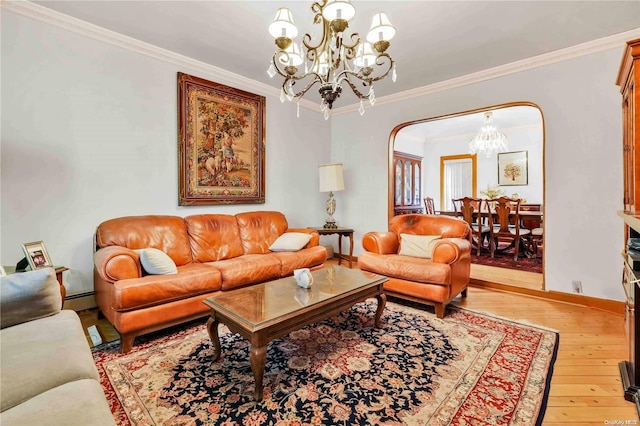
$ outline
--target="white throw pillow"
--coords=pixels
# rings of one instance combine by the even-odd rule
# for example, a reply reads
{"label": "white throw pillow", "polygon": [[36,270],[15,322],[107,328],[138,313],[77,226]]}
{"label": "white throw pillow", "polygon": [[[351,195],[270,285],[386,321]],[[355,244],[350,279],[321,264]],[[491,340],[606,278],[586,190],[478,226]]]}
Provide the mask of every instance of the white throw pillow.
{"label": "white throw pillow", "polygon": [[135,250],[140,256],[140,261],[142,266],[147,273],[153,275],[173,275],[177,274],[177,268],[173,260],[165,253],[159,249],[151,248]]}
{"label": "white throw pillow", "polygon": [[400,244],[400,249],[399,254],[402,255],[417,257],[430,259],[432,256],[433,250],[436,243],[442,237],[440,236],[405,234],[400,234],[401,239]]}
{"label": "white throw pillow", "polygon": [[304,233],[290,232],[286,232],[276,239],[273,244],[269,248],[270,250],[275,252],[280,251],[298,251],[304,247],[311,239],[311,234]]}

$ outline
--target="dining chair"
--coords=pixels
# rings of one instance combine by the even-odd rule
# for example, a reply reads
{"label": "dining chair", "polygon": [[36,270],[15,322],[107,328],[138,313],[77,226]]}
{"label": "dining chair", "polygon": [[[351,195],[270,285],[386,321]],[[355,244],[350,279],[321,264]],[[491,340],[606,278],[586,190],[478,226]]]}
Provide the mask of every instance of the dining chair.
{"label": "dining chair", "polygon": [[451,199],[454,206],[455,216],[467,222],[471,228],[471,232],[469,236],[470,242],[477,247],[477,255],[480,255],[482,246],[482,242],[488,238],[490,234],[490,228],[487,226],[482,224],[481,209],[482,205],[482,199],[467,197],[456,199]]}
{"label": "dining chair", "polygon": [[489,244],[491,257],[495,258],[495,253],[498,249],[499,241],[510,240],[510,244],[505,249],[514,245],[514,260],[518,260],[519,251],[521,247],[525,249],[524,245],[531,233],[529,230],[521,227],[519,211],[521,200],[503,197],[485,200],[488,211],[490,235],[490,239]]}
{"label": "dining chair", "polygon": [[433,198],[429,197],[425,197],[427,198],[424,198],[425,210],[425,214],[432,215],[436,214],[435,211],[435,206]]}
{"label": "dining chair", "polygon": [[[543,248],[543,237],[542,216],[536,216],[534,217],[521,217],[522,227],[528,229],[530,232],[530,249],[534,257],[537,256],[538,248]],[[520,212],[530,211],[541,212],[542,204],[520,204]]]}

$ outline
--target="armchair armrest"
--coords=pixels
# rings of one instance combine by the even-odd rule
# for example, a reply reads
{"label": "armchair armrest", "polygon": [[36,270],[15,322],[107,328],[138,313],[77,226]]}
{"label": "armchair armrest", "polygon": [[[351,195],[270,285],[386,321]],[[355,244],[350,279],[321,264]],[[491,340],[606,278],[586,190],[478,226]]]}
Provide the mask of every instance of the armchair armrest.
{"label": "armchair armrest", "polygon": [[21,273],[16,273],[1,277],[0,306],[0,328],[4,328],[60,313],[62,302],[60,286],[56,278],[56,274],[54,268],[45,268]]}
{"label": "armchair armrest", "polygon": [[94,254],[94,266],[100,278],[106,282],[112,283],[119,280],[133,278],[138,278],[142,276],[142,272],[138,253],[125,247],[117,246],[108,246],[97,250]]}
{"label": "armchair armrest", "polygon": [[467,239],[457,238],[444,238],[439,240],[438,240],[434,247],[432,258],[432,261],[436,263],[443,263],[450,264],[456,261],[465,255],[470,256],[471,244]]}
{"label": "armchair armrest", "polygon": [[362,243],[364,249],[369,252],[380,254],[398,254],[399,244],[397,233],[391,232],[368,232],[363,236]]}
{"label": "armchair armrest", "polygon": [[311,238],[310,240],[305,247],[306,248],[314,247],[319,245],[319,233],[315,230],[307,228],[290,228],[285,231],[285,233],[290,232],[303,233],[307,234],[311,234]]}

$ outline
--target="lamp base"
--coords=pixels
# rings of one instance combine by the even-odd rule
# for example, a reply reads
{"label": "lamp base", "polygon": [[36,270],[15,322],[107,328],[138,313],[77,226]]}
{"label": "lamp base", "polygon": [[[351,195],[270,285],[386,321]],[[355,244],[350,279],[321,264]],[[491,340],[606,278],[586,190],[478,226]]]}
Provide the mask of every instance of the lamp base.
{"label": "lamp base", "polygon": [[326,229],[336,229],[338,228],[337,223],[338,222],[332,221],[327,220],[324,225],[323,227]]}

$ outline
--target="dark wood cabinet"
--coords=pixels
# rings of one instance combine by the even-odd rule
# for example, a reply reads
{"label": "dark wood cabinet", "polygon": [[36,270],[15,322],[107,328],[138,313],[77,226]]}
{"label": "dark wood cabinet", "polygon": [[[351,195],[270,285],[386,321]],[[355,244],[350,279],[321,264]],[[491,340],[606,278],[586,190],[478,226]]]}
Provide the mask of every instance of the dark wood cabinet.
{"label": "dark wood cabinet", "polygon": [[633,211],[640,207],[640,185],[638,181],[640,176],[640,93],[636,89],[640,81],[640,39],[628,41],[622,60],[616,83],[620,88],[622,96],[623,128],[623,152],[624,210]]}
{"label": "dark wood cabinet", "polygon": [[422,168],[422,157],[405,153],[394,151],[394,161],[393,165],[394,173],[394,215],[414,213],[423,213],[421,190]]}
{"label": "dark wood cabinet", "polygon": [[635,302],[640,296],[640,271],[635,270],[626,253],[627,247],[627,242],[630,237],[637,237],[640,231],[640,93],[636,89],[640,81],[640,38],[628,42],[624,52],[616,83],[620,88],[622,96],[623,134],[623,195],[624,211],[619,212],[625,224],[623,256],[624,260],[624,268],[622,284],[625,291],[626,298],[625,323],[629,347],[628,359],[619,363],[625,399],[634,402],[640,415],[640,315],[635,315]]}

